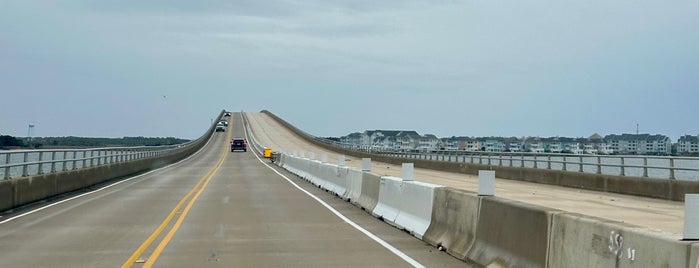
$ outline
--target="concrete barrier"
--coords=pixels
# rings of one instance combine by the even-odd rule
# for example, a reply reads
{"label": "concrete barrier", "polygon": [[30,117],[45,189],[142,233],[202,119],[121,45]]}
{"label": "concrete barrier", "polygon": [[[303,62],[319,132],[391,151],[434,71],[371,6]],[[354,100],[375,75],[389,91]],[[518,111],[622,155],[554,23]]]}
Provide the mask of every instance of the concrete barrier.
{"label": "concrete barrier", "polygon": [[475,193],[448,187],[441,187],[435,189],[432,213],[432,221],[429,227],[423,236],[423,240],[435,246],[442,246],[450,254],[462,260],[466,260],[467,254],[473,245],[475,239],[477,222],[480,204],[480,198]]}
{"label": "concrete barrier", "polygon": [[699,243],[693,243],[691,246],[690,259],[690,263],[689,268],[695,268],[699,267]]}
{"label": "concrete barrier", "polygon": [[435,189],[443,187],[438,185],[416,181],[403,181],[401,186],[400,201],[398,204],[400,212],[395,221],[396,225],[409,231],[416,237],[421,239],[427,230],[431,222],[434,196]]}
{"label": "concrete barrier", "polygon": [[549,256],[549,267],[691,267],[687,256],[692,246],[690,242],[670,238],[667,234],[654,231],[649,229],[573,213],[560,213],[553,216],[553,220]]}
{"label": "concrete barrier", "polygon": [[304,179],[309,180],[309,162],[305,160],[302,158],[293,156],[289,156],[285,161],[283,168],[291,172]]}
{"label": "concrete barrier", "polygon": [[496,197],[482,197],[477,222],[475,243],[467,255],[468,260],[486,266],[491,267],[546,267],[550,223],[552,215],[559,211]]}
{"label": "concrete barrier", "polygon": [[362,171],[346,167],[337,167],[346,170],[345,181],[346,179],[347,190],[346,194],[342,197],[355,205],[359,200],[361,195],[363,182],[362,177],[363,179],[363,173]]}
{"label": "concrete barrier", "polygon": [[356,204],[392,225],[410,231],[415,236],[433,245],[445,247],[448,253],[458,258],[481,266],[506,267],[685,267],[696,268],[699,261],[699,245],[644,228],[527,204],[495,197],[480,197],[470,192],[418,182],[403,181],[399,178],[386,177],[300,158],[288,157],[285,165],[299,172],[308,174],[310,181],[314,181],[329,189],[346,187],[342,196],[355,196]]}
{"label": "concrete barrier", "polygon": [[402,179],[396,177],[382,176],[380,180],[378,202],[372,213],[376,217],[381,217],[386,221],[394,225],[400,211],[400,204],[403,202],[401,194],[402,190]]}
{"label": "concrete barrier", "polygon": [[56,185],[55,174],[50,174],[50,176],[44,176],[46,175],[13,179],[15,190],[13,204],[26,204],[44,199],[58,194],[56,191]]}
{"label": "concrete barrier", "polygon": [[360,196],[357,202],[357,205],[364,210],[368,212],[373,212],[378,203],[380,188],[381,176],[379,175],[368,172],[362,172],[362,176],[361,191]]}
{"label": "concrete barrier", "polygon": [[329,164],[324,164],[319,161],[316,163],[318,166],[318,170],[317,177],[319,178],[321,187],[339,196],[343,196],[346,195],[347,188],[346,183],[346,171],[340,168],[335,165]]}
{"label": "concrete barrier", "polygon": [[13,181],[9,180],[0,180],[0,211],[10,208],[12,208],[14,203],[14,185]]}

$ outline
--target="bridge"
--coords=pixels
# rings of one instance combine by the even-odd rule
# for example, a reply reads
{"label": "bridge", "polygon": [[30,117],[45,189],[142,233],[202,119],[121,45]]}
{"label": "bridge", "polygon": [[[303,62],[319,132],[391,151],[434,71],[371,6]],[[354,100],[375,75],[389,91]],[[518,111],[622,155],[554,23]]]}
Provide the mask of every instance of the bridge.
{"label": "bridge", "polygon": [[[159,149],[104,149],[58,157],[51,151],[52,161],[39,157],[32,165],[4,163],[4,180],[0,181],[0,208],[7,210],[0,216],[0,267],[189,267],[202,265],[228,267],[316,267],[320,266],[437,267],[699,267],[699,244],[685,223],[685,205],[677,193],[693,192],[698,182],[579,174],[572,171],[542,171],[524,167],[493,167],[481,163],[447,162],[353,151],[327,144],[314,138],[268,112],[256,113],[234,113],[229,117],[219,116],[231,121],[226,132],[213,132],[213,125],[202,138],[183,146]],[[495,169],[495,195],[478,195],[479,178],[473,171],[479,169]],[[228,143],[232,137],[245,137],[250,143],[248,152],[229,152]],[[629,179],[643,185],[631,195],[625,190],[615,191],[609,184],[630,185]],[[261,155],[264,147],[280,153],[274,164]],[[607,188],[587,187],[590,179],[604,181]],[[403,162],[415,163],[413,174],[404,170]],[[532,179],[535,172],[544,179],[532,183]],[[15,168],[20,175],[9,176]],[[551,176],[559,177],[554,181],[545,179]]]}

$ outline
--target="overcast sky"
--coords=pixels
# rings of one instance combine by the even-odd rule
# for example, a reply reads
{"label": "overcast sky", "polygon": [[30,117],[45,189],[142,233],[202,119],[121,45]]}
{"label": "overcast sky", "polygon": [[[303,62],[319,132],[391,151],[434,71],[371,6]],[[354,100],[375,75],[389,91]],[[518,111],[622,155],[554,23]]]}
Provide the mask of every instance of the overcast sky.
{"label": "overcast sky", "polygon": [[699,0],[659,1],[638,0],[508,1],[313,0],[178,1],[107,0],[57,1],[5,0],[0,1],[0,135],[26,136],[29,122],[35,124],[34,136],[79,136],[102,137],[143,136],[198,138],[209,125],[211,119],[223,109],[257,112],[266,108],[311,134],[322,136],[339,136],[368,129],[406,129],[439,136],[588,136],[596,132],[602,134],[635,133],[637,123],[641,133],[665,134],[676,140],[681,134],[699,135]]}

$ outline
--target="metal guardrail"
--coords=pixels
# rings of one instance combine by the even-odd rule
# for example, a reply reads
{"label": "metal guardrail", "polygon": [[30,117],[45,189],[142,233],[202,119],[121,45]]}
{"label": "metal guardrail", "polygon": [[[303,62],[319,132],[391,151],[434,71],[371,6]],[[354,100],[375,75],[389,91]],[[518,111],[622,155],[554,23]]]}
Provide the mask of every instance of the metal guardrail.
{"label": "metal guardrail", "polygon": [[307,133],[303,133],[320,142],[336,147],[356,151],[410,159],[456,162],[487,165],[527,168],[534,168],[596,174],[666,179],[699,180],[699,157],[646,156],[642,155],[592,155],[570,154],[543,154],[539,153],[513,152],[506,153],[488,152],[453,151],[444,150],[420,152],[405,152],[384,150],[368,147],[364,147],[342,143],[313,136]]}
{"label": "metal guardrail", "polygon": [[[143,159],[165,157],[186,150],[192,145],[203,139],[207,139],[218,121],[217,119],[202,136],[197,139],[181,144],[161,146],[118,147],[79,149],[33,150],[20,150],[0,151],[0,180],[23,177],[88,168],[111,164],[129,162]],[[224,111],[219,114],[219,118],[222,118]]]}
{"label": "metal guardrail", "polygon": [[374,147],[359,146],[330,140],[314,136],[286,122],[282,119],[267,111],[261,111],[284,123],[293,131],[302,136],[333,147],[359,152],[384,155],[414,159],[420,159],[438,161],[445,161],[524,168],[534,168],[607,175],[641,177],[662,179],[699,181],[699,157],[678,157],[631,155],[591,155],[569,154],[525,153],[506,153],[486,152],[452,151],[402,152],[382,150]]}
{"label": "metal guardrail", "polygon": [[79,149],[32,150],[22,150],[0,151],[0,179],[7,179],[67,171],[138,160],[148,158],[161,157],[176,153],[185,148],[194,141],[176,145],[158,146],[122,147]]}

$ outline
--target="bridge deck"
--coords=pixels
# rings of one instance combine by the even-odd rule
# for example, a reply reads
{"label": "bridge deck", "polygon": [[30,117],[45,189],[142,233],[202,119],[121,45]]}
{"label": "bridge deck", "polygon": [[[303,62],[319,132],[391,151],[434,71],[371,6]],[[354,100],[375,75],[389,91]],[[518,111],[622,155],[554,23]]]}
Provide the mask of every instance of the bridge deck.
{"label": "bridge deck", "polygon": [[[259,161],[251,152],[228,152],[230,136],[244,136],[240,114],[234,115],[228,131],[215,134],[207,146],[194,156],[175,165],[123,181],[100,191],[60,202],[53,200],[39,206],[49,205],[40,210],[24,209],[14,215],[5,214],[0,217],[0,267],[119,267],[142,267],[144,261],[154,261],[157,267],[323,267],[336,265],[358,267],[409,267],[409,263],[350,225]],[[349,218],[426,266],[463,267],[464,263],[404,233],[377,220],[359,209],[295,178],[295,181]],[[26,211],[34,212],[8,221]],[[158,232],[161,221],[163,229]]]}
{"label": "bridge deck", "polygon": [[[684,202],[679,202],[617,194],[592,191],[549,185],[501,179],[496,181],[496,195],[502,197],[528,203],[632,224],[657,230],[678,239],[682,237],[684,218]],[[338,158],[336,153],[318,147],[298,137],[265,114],[259,113],[246,113],[250,121],[251,127],[260,142],[276,151],[292,152],[297,151],[314,152],[317,160],[325,152],[328,156],[328,161],[336,164]],[[415,180],[417,180],[476,192],[478,188],[478,176],[415,168]],[[401,167],[374,161],[372,171],[377,174],[401,177]],[[348,156],[346,165],[357,168],[361,168],[361,160]]]}

